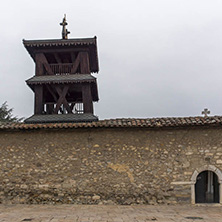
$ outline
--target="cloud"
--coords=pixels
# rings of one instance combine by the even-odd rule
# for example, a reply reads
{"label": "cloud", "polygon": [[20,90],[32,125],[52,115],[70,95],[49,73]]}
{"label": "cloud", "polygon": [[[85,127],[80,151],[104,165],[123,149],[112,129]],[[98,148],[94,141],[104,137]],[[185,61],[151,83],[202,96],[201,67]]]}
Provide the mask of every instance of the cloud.
{"label": "cloud", "polygon": [[56,0],[52,1],[32,1],[23,0],[19,1],[7,1],[2,3],[0,11],[1,38],[0,47],[0,79],[1,83],[0,92],[0,102],[8,101],[9,106],[14,107],[16,115],[28,117],[33,113],[33,94],[24,81],[34,75],[34,63],[22,44],[22,39],[38,39],[61,38],[61,29],[59,25],[65,12],[67,14],[68,28],[71,32],[71,37],[92,37],[97,34],[98,41],[100,73],[95,75],[98,79],[100,101],[95,106],[95,112],[100,118],[170,116],[183,116],[200,115],[201,110],[206,107],[212,110],[211,114],[221,114],[222,105],[220,101],[222,74],[221,56],[222,46],[221,41],[222,37],[221,24],[222,24],[221,1],[196,0],[192,1],[179,0],[138,0],[123,0],[103,1],[79,0],[73,1],[69,0],[64,3]]}

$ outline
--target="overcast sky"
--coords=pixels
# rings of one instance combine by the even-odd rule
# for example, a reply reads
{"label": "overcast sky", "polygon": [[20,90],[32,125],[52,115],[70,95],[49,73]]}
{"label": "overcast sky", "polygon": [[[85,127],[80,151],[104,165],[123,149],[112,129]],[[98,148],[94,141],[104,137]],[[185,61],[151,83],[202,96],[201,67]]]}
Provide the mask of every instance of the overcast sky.
{"label": "overcast sky", "polygon": [[20,117],[28,117],[33,114],[34,107],[33,102],[34,95],[30,88],[26,85],[25,81],[34,75],[34,63],[22,43],[22,39],[61,39],[61,29],[59,25],[65,12],[67,14],[68,28],[71,32],[68,38],[90,37],[97,36],[100,71],[97,77],[100,101],[95,104],[95,113],[101,119],[134,117],[139,118],[177,116],[198,116],[205,107],[211,109],[211,115],[222,115],[222,0],[114,0],[110,1],[100,0],[69,0],[65,1],[51,0],[9,0],[1,3],[0,12],[0,79],[1,83],[0,90],[0,103],[7,101],[9,106],[14,108],[14,114]]}

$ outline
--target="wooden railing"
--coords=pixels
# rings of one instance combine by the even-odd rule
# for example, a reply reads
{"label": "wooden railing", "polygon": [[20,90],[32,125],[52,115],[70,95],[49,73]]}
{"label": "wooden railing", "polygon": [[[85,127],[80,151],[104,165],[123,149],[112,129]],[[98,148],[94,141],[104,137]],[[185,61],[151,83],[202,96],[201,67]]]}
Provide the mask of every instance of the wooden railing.
{"label": "wooden railing", "polygon": [[[56,104],[52,103],[48,104],[44,104],[44,113],[51,114],[68,114],[67,110],[65,109],[63,105],[59,108],[58,112],[55,112]],[[76,102],[74,103],[69,103],[69,105],[72,111],[72,113],[76,114],[80,114],[84,113],[83,105],[84,104],[80,102]],[[47,105],[52,105],[51,110],[52,111],[47,110]]]}
{"label": "wooden railing", "polygon": [[64,63],[62,64],[51,64],[49,65],[52,71],[55,75],[67,75],[71,73],[73,67],[73,63]]}
{"label": "wooden railing", "polygon": [[[83,103],[72,103],[74,104],[69,104],[72,111],[72,113],[76,114],[80,114],[84,113],[83,107]],[[65,107],[60,107],[59,111],[57,112],[60,114],[66,114],[68,113],[66,109],[63,108]]]}
{"label": "wooden railing", "polygon": [[72,111],[73,111],[73,113],[79,114],[84,113],[83,107],[83,103],[75,103],[75,105]]}

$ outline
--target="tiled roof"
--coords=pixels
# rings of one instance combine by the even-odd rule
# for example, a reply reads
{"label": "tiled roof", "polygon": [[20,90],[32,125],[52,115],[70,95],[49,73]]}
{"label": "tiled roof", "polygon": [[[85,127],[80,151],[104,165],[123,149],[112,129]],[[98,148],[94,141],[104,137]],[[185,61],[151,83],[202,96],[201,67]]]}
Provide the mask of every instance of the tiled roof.
{"label": "tiled roof", "polygon": [[89,74],[72,74],[68,75],[49,75],[39,76],[35,76],[27,80],[26,81],[28,85],[35,84],[42,84],[59,83],[67,83],[90,82],[95,82],[96,80],[96,78]]}
{"label": "tiled roof", "polygon": [[76,122],[89,122],[98,121],[98,118],[92,114],[88,113],[83,113],[79,114],[62,114],[40,115],[34,115],[26,119],[25,118],[25,123],[62,123],[67,122],[71,123]]}
{"label": "tiled roof", "polygon": [[19,129],[23,130],[38,129],[55,129],[78,128],[150,128],[150,129],[154,128],[158,129],[159,128],[165,128],[169,127],[174,128],[181,127],[204,126],[222,126],[222,116],[214,116],[210,117],[180,117],[172,118],[174,117],[166,118],[158,118],[136,119],[117,119],[101,120],[96,122],[86,123],[52,123],[36,124],[14,123],[0,123],[0,130],[14,130]]}

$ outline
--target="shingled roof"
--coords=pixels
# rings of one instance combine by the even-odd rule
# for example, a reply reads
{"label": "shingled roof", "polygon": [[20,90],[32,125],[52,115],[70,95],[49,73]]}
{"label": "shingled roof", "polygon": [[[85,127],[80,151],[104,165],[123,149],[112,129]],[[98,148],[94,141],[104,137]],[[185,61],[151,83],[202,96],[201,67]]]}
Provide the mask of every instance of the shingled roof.
{"label": "shingled roof", "polygon": [[77,114],[78,113],[74,114],[54,114],[36,115],[36,114],[24,120],[24,121],[26,124],[47,123],[72,123],[89,122],[98,121],[98,117],[97,117],[90,113],[81,113]]}
{"label": "shingled roof", "polygon": [[48,84],[52,83],[56,84],[63,83],[71,83],[88,82],[96,82],[96,78],[89,74],[72,74],[68,75],[49,75],[39,76],[35,76],[27,80],[26,79],[27,84],[31,85],[32,84]]}
{"label": "shingled roof", "polygon": [[0,130],[20,130],[43,129],[51,129],[84,128],[150,128],[150,129],[154,128],[158,129],[159,128],[172,128],[181,127],[204,126],[222,126],[222,116],[214,116],[210,117],[180,117],[172,118],[174,117],[166,118],[158,118],[136,119],[131,118],[129,119],[115,119],[101,120],[96,122],[84,123],[54,123],[36,124],[14,123],[0,123]]}

